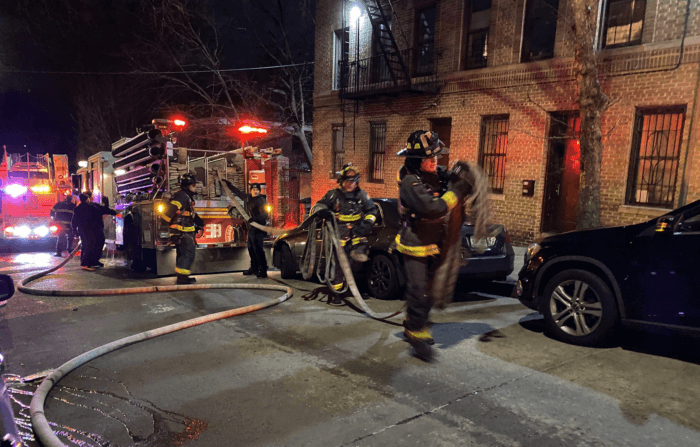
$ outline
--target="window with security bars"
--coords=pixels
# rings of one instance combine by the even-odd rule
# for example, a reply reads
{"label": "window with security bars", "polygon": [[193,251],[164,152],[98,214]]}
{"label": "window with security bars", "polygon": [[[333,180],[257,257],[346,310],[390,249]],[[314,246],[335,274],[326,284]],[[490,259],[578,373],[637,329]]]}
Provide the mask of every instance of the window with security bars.
{"label": "window with security bars", "polygon": [[626,203],[629,204],[668,208],[672,208],[675,200],[682,137],[685,115],[685,106],[667,108],[638,110],[636,115],[629,172]]}
{"label": "window with security bars", "polygon": [[646,4],[646,0],[608,0],[605,12],[603,47],[610,48],[632,45],[641,44],[644,19]]}
{"label": "window with security bars", "polygon": [[386,149],[386,123],[370,123],[370,154],[369,181],[374,182],[384,182],[384,165]]}
{"label": "window with security bars", "polygon": [[503,193],[505,180],[506,155],[508,135],[509,119],[508,115],[483,116],[481,126],[479,163],[488,178],[489,189],[493,193],[499,194]]}
{"label": "window with security bars", "polygon": [[344,129],[342,125],[332,125],[332,140],[331,144],[332,152],[332,166],[333,168],[330,174],[330,178],[335,178],[337,172],[339,172],[345,163],[345,151],[343,139]]}

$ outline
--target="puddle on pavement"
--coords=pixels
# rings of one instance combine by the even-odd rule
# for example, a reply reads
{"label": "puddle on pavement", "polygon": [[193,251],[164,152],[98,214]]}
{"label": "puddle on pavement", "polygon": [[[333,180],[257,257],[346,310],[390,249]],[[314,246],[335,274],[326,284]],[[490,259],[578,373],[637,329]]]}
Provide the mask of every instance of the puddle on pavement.
{"label": "puddle on pavement", "polygon": [[[121,382],[82,374],[70,378],[90,387],[77,387],[58,384],[52,390],[45,404],[47,418],[51,418],[51,414],[61,414],[71,421],[65,422],[49,421],[52,430],[66,446],[93,447],[121,446],[138,447],[180,447],[196,439],[208,428],[207,422],[159,408],[151,402],[133,396]],[[25,378],[9,374],[5,376],[15,416],[15,421],[25,447],[36,447],[40,445],[34,436],[30,418],[29,405],[40,382],[23,381]],[[106,427],[110,427],[112,432],[123,433],[119,439],[108,439],[102,434],[81,428],[89,417],[94,425],[99,420],[100,431],[104,432]]]}
{"label": "puddle on pavement", "polygon": [[621,413],[633,424],[644,425],[651,414],[656,414],[693,430],[700,430],[700,407],[697,403],[700,399],[700,355],[698,351],[698,341],[673,339],[649,334],[633,334],[634,340],[628,341],[629,334],[621,337],[621,346],[604,349],[575,346],[554,340],[543,334],[544,320],[527,321],[485,334],[480,339],[477,349],[488,355],[585,386],[619,400]]}

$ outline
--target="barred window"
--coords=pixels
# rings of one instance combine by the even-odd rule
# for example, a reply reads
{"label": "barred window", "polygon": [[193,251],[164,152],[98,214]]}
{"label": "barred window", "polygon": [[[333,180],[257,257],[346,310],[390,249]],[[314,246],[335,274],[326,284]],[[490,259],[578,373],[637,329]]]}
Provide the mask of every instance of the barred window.
{"label": "barred window", "polygon": [[380,122],[372,122],[370,125],[370,158],[369,181],[376,182],[383,182],[384,178],[384,164],[386,148],[386,123]]}
{"label": "barred window", "polygon": [[685,106],[639,110],[636,115],[629,172],[626,203],[657,207],[672,208],[674,204],[680,156],[682,135],[686,110]]}
{"label": "barred window", "polygon": [[484,170],[488,178],[489,188],[492,193],[503,193],[505,180],[506,152],[507,147],[509,116],[506,115],[483,116],[481,126],[479,164]]}
{"label": "barred window", "polygon": [[646,4],[646,0],[609,0],[605,11],[603,47],[608,48],[639,44],[641,43]]}
{"label": "barred window", "polygon": [[343,139],[344,129],[342,125],[333,125],[332,128],[332,171],[330,174],[330,178],[335,178],[337,172],[339,172],[345,163],[345,151]]}

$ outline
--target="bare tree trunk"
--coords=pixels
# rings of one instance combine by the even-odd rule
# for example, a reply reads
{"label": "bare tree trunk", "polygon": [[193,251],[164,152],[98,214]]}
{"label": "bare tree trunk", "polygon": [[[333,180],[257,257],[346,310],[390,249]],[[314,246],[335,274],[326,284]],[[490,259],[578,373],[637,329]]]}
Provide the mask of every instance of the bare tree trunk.
{"label": "bare tree trunk", "polygon": [[601,204],[600,198],[602,146],[602,116],[609,102],[608,97],[603,92],[599,83],[597,57],[595,46],[595,36],[597,25],[597,0],[573,0],[571,4],[575,39],[575,54],[579,72],[579,100],[581,123],[579,142],[580,146],[581,178],[579,196],[579,207],[577,229],[591,228],[600,226],[600,218]]}

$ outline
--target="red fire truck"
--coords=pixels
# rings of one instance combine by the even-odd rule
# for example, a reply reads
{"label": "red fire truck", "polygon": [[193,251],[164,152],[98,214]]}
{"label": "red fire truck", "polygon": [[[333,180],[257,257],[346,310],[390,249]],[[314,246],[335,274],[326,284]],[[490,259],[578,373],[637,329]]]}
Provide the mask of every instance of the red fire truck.
{"label": "red fire truck", "polygon": [[0,167],[0,227],[4,239],[18,242],[24,240],[44,240],[52,237],[58,229],[51,221],[50,214],[51,207],[72,191],[68,167],[68,155],[55,155],[9,154],[5,153]]}

